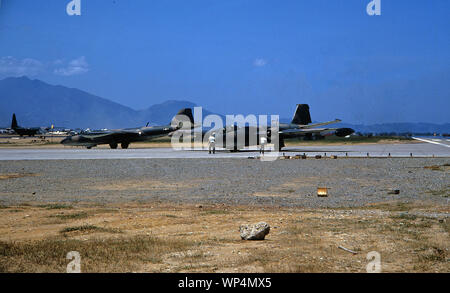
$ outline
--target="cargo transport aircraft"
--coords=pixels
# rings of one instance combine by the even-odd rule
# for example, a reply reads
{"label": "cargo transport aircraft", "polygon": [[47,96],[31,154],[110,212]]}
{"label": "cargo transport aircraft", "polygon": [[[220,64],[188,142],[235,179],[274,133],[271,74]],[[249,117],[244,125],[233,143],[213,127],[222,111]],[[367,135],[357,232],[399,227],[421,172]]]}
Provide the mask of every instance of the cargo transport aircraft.
{"label": "cargo transport aircraft", "polygon": [[11,129],[16,133],[21,136],[27,135],[28,136],[34,136],[40,134],[44,134],[45,132],[45,130],[43,128],[39,127],[23,127],[19,126],[17,121],[15,113],[14,112],[12,118]]}
{"label": "cargo transport aircraft", "polygon": [[193,125],[193,119],[192,110],[188,108],[179,111],[177,114],[168,125],[160,126],[148,126],[137,128],[130,128],[111,130],[99,131],[74,135],[68,137],[61,141],[62,145],[73,146],[83,146],[89,149],[101,144],[109,144],[111,149],[116,149],[120,143],[122,149],[127,149],[131,142],[146,141],[167,135],[183,127],[183,123]]}

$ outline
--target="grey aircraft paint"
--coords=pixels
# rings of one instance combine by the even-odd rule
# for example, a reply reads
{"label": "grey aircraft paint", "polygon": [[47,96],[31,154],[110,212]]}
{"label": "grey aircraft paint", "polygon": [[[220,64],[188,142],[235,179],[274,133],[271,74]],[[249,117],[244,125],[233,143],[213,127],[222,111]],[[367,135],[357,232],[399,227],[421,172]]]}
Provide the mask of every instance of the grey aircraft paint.
{"label": "grey aircraft paint", "polygon": [[122,149],[128,148],[129,144],[133,142],[146,141],[167,135],[183,127],[183,123],[191,123],[193,126],[193,116],[190,108],[180,110],[168,125],[162,126],[155,126],[135,128],[130,128],[87,133],[70,136],[61,141],[62,145],[75,146],[84,146],[89,149],[101,144],[108,144],[112,149],[116,149],[120,143]]}

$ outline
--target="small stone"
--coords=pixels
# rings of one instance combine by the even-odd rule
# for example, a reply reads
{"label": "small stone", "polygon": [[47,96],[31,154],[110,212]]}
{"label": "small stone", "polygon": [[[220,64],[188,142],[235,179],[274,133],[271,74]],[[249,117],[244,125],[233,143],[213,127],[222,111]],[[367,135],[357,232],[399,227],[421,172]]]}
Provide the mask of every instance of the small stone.
{"label": "small stone", "polygon": [[388,191],[388,195],[389,194],[397,195],[400,194],[400,190],[396,189],[397,190],[392,190]]}

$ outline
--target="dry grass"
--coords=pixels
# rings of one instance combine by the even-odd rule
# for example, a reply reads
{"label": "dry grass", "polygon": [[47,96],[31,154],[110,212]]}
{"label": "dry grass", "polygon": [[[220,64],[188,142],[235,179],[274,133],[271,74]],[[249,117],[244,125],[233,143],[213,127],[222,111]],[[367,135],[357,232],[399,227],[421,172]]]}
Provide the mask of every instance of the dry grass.
{"label": "dry grass", "polygon": [[4,174],[0,174],[0,180],[10,179],[26,177],[33,176],[39,176],[39,174],[31,173],[2,173]]}
{"label": "dry grass", "polygon": [[181,240],[171,240],[161,239],[149,236],[135,236],[127,238],[107,239],[94,239],[89,241],[85,241],[73,239],[50,239],[28,242],[0,242],[0,272],[65,272],[68,262],[66,259],[66,254],[71,251],[80,251],[82,272],[128,272],[139,269],[139,264],[149,262],[151,263],[160,262],[163,255],[170,252],[184,249],[192,245],[190,242]]}
{"label": "dry grass", "polygon": [[[378,251],[382,258],[382,268],[384,272],[449,272],[449,233],[450,227],[447,216],[430,217],[426,215],[433,214],[444,215],[450,213],[449,206],[437,206],[433,204],[391,202],[359,208],[319,209],[209,205],[205,206],[157,204],[119,204],[101,207],[78,203],[67,213],[34,205],[23,206],[21,211],[10,213],[8,207],[0,208],[0,271],[13,272],[64,272],[68,261],[64,258],[69,251],[79,251],[82,259],[82,270],[86,272],[334,272],[364,272],[367,264],[366,256],[369,251]],[[271,225],[271,230],[265,241],[244,241],[240,239],[238,228],[241,223],[255,223],[263,220]],[[357,252],[356,256],[336,247],[342,246]]]}
{"label": "dry grass", "polygon": [[425,166],[422,168],[431,170],[436,171],[446,171],[446,172],[450,171],[450,165],[448,164],[445,164],[441,165],[437,165]]}

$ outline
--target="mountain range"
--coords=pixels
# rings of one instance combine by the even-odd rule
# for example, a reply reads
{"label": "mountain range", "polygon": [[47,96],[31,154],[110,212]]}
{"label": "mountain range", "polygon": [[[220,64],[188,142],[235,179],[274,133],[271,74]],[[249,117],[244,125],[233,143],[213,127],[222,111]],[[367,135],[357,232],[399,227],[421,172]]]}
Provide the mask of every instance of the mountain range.
{"label": "mountain range", "polygon": [[[71,128],[89,128],[93,129],[108,128],[118,128],[144,126],[148,121],[150,125],[164,125],[169,123],[171,118],[182,108],[190,108],[198,105],[192,102],[183,100],[170,100],[160,104],[156,104],[142,110],[136,110],[75,88],[70,88],[58,85],[52,85],[36,79],[32,80],[27,77],[11,77],[0,80],[0,127],[10,127],[12,113],[16,113],[20,126],[48,126],[52,125]],[[339,123],[336,127],[350,127],[361,133],[387,133],[391,132],[402,133],[408,132],[417,133],[450,133],[450,123],[441,124],[423,123],[386,123],[371,125],[358,125]],[[203,109],[204,116],[214,112]],[[280,122],[290,122],[289,118],[281,118]]]}
{"label": "mountain range", "polygon": [[148,121],[150,125],[165,125],[169,123],[171,118],[182,108],[195,107],[194,103],[187,101],[178,101],[172,100],[159,104],[153,105],[146,109],[136,110],[100,97],[91,94],[81,90],[57,85],[51,85],[36,79],[32,80],[26,77],[0,79],[0,126],[10,126],[12,113],[16,113],[20,126],[48,126],[52,124],[56,126],[74,128],[89,128],[93,129],[106,128],[118,128],[144,126]]}

